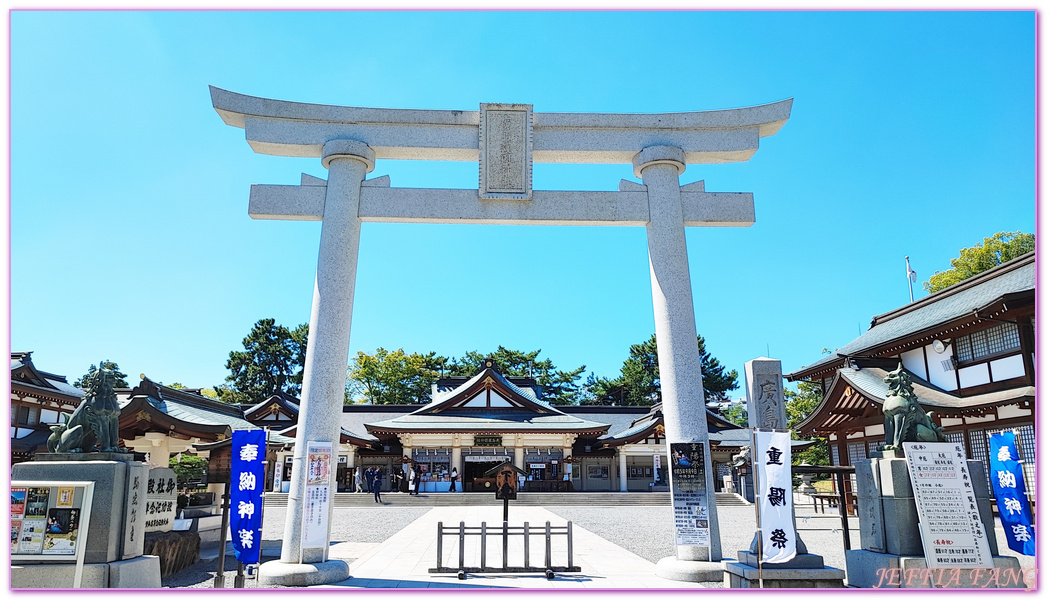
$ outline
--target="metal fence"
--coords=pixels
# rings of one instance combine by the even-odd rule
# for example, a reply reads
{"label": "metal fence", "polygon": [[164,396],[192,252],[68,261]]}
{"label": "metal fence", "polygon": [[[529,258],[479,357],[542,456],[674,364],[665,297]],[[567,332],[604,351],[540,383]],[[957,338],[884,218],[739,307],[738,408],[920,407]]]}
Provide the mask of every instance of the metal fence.
{"label": "metal fence", "polygon": [[[467,526],[463,520],[458,527],[445,527],[442,521],[437,525],[437,563],[435,568],[429,568],[430,573],[457,573],[459,579],[464,579],[466,573],[499,573],[544,572],[547,578],[553,579],[555,572],[578,572],[581,568],[573,564],[573,530],[571,521],[561,526],[553,526],[548,520],[543,527],[532,527],[527,521],[521,526],[511,526],[504,522],[500,525],[489,526],[483,521],[480,526]],[[458,567],[444,565],[444,537],[458,538]],[[480,565],[466,565],[466,539],[470,536],[478,536],[480,544]],[[533,536],[544,537],[544,566],[532,565],[530,556],[531,540]],[[522,555],[522,565],[509,565],[509,538],[522,535],[523,548]],[[566,566],[553,564],[553,536],[563,536],[566,540]],[[502,540],[501,566],[489,565],[487,559],[488,539]]]}

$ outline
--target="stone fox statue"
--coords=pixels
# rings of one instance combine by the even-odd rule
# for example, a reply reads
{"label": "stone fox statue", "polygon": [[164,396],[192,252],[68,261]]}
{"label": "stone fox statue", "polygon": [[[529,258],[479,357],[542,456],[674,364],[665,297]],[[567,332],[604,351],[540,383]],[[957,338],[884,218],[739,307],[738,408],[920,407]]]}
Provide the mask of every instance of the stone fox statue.
{"label": "stone fox statue", "polygon": [[932,417],[934,413],[926,413],[919,404],[908,374],[900,364],[897,369],[888,373],[884,379],[889,391],[883,405],[885,421],[885,449],[901,449],[901,443],[908,441],[942,442],[947,441],[940,427],[933,422]]}
{"label": "stone fox statue", "polygon": [[65,418],[65,423],[50,427],[52,432],[47,441],[48,451],[52,453],[61,452],[92,452],[96,447],[103,452],[120,452],[125,451],[119,447],[119,419],[120,411],[113,386],[114,376],[112,371],[103,367],[102,362],[91,380],[82,402],[71,415]]}

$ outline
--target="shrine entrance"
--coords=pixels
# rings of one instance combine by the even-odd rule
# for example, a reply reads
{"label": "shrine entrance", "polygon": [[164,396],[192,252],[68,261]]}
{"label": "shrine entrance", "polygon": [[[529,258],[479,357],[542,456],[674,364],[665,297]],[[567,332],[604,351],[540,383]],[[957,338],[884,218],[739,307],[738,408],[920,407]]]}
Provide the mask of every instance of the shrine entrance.
{"label": "shrine entrance", "polygon": [[[212,105],[226,124],[243,129],[253,151],[269,155],[318,158],[329,173],[327,181],[304,174],[298,186],[252,185],[248,212],[252,218],[322,221],[297,439],[337,443],[346,372],[361,227],[362,222],[631,226],[646,228],[666,442],[703,444],[706,464],[711,465],[685,230],[689,226],[751,226],[756,219],[752,193],[706,192],[703,180],[681,186],[679,178],[688,165],[746,161],[758,150],[761,138],[776,134],[790,117],[792,100],[739,109],[660,114],[534,113],[528,104],[480,104],[479,111],[380,109],[317,105],[252,97],[211,87]],[[281,558],[262,565],[260,583],[295,582],[303,573],[319,584],[348,578],[348,565],[327,559],[327,547],[302,548],[306,473],[298,468],[292,475]],[[388,159],[479,162],[478,189],[395,189],[387,176],[364,180],[380,160]],[[532,163],[613,163],[629,165],[640,182],[623,179],[614,192],[532,190]],[[709,502],[709,545],[678,541],[676,559],[712,578],[722,578],[722,572],[693,563],[721,560],[715,502]],[[296,444],[294,460],[304,462],[307,443]],[[705,490],[713,490],[713,470],[707,468]]]}

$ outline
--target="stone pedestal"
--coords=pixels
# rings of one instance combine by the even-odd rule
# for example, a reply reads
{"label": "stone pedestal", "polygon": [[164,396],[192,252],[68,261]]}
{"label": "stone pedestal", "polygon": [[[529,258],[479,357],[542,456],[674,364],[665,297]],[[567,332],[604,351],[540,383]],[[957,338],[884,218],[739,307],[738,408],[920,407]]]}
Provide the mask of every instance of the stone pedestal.
{"label": "stone pedestal", "polygon": [[1014,557],[993,556],[993,569],[976,568],[972,569],[928,569],[926,561],[921,552],[919,556],[902,556],[865,550],[851,550],[846,552],[846,561],[849,585],[853,587],[874,588],[1025,588],[1024,577],[1026,573],[1022,569],[1018,559]]}
{"label": "stone pedestal", "polygon": [[[112,453],[40,454],[34,460],[12,466],[12,480],[59,482],[80,481],[95,481],[85,550],[83,587],[160,587],[159,561],[154,557],[144,557],[146,489],[149,468],[146,463],[135,461],[133,455]],[[71,564],[32,564],[32,556],[22,556],[17,559],[18,575],[21,587],[66,587],[73,581]],[[67,567],[71,576],[66,578],[54,575]]]}
{"label": "stone pedestal", "polygon": [[[846,553],[848,581],[852,587],[942,587],[933,583],[941,579],[945,587],[982,587],[969,585],[973,572],[987,569],[955,569],[962,575],[956,579],[949,575],[939,578],[938,571],[946,571],[951,573],[954,569],[934,569],[934,577],[928,577],[916,503],[905,459],[890,457],[856,461],[857,507],[859,517],[861,550],[851,550]],[[1010,557],[999,557],[991,502],[981,461],[968,460],[967,464],[974,488],[976,502],[989,547],[996,567],[1020,569],[1017,559]],[[891,569],[900,569],[900,584],[889,585]],[[906,578],[916,583],[908,586]]]}
{"label": "stone pedestal", "polygon": [[762,573],[763,587],[768,588],[842,588],[845,571],[825,566],[821,556],[812,554],[799,554],[787,563],[764,564],[762,570],[757,560],[757,555],[751,552],[739,551],[737,561],[724,561],[724,583],[727,588],[759,588]]}

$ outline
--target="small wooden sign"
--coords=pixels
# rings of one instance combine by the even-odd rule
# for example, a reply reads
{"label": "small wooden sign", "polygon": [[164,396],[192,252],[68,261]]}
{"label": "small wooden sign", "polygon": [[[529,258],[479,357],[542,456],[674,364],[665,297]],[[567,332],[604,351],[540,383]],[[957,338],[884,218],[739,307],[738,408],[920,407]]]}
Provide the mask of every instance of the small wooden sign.
{"label": "small wooden sign", "polygon": [[499,470],[496,476],[496,499],[503,500],[515,500],[517,497],[517,474],[515,470],[507,465],[506,467]]}

